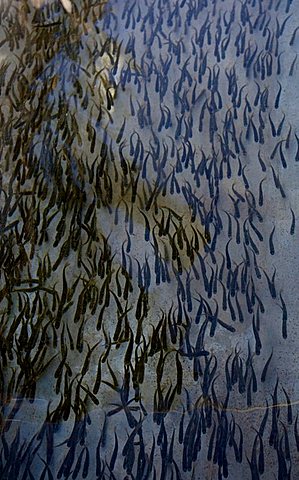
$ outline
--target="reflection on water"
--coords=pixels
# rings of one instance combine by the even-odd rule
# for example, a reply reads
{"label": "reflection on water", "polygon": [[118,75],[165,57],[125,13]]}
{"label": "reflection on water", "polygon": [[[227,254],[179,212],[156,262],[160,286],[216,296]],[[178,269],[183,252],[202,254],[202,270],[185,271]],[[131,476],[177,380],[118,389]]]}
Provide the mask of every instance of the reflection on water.
{"label": "reflection on water", "polygon": [[297,230],[296,173],[299,149],[296,109],[297,49],[297,11],[291,0],[265,1],[112,1],[86,2],[50,2],[35,10],[27,1],[1,5],[0,144],[1,265],[0,270],[1,435],[0,479],[90,478],[131,479],[267,478],[297,479],[299,442],[297,419],[298,389],[296,371],[296,298]]}

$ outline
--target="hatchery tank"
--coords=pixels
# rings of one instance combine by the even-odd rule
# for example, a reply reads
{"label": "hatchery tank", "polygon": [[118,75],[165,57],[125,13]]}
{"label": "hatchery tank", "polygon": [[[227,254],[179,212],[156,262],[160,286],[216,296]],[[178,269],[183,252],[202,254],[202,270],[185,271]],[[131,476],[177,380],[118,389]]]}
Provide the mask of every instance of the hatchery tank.
{"label": "hatchery tank", "polygon": [[299,154],[298,86],[299,82],[299,0],[14,0],[0,2],[0,469],[0,480],[86,479],[91,480],[295,480],[299,478],[298,272]]}

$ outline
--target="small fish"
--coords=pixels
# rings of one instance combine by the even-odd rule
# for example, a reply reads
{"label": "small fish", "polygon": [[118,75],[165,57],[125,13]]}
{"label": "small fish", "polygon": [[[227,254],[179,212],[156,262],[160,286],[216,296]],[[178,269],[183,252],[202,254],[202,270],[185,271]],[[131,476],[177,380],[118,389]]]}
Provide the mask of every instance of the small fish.
{"label": "small fish", "polygon": [[249,125],[250,124],[253,130],[254,138],[254,140],[257,144],[259,141],[259,137],[257,129],[253,121],[252,115],[250,119],[250,121]]}
{"label": "small fish", "polygon": [[184,443],[183,442],[184,436],[184,425],[185,409],[183,405],[183,410],[179,425],[179,434],[178,439],[180,444]]}
{"label": "small fish", "polygon": [[116,139],[116,143],[118,144],[121,143],[125,128],[126,123],[126,119],[125,117],[121,127],[117,137]]}
{"label": "small fish", "polygon": [[238,199],[243,203],[245,203],[245,199],[235,188],[233,183],[232,188],[233,192]]}
{"label": "small fish", "polygon": [[228,219],[228,229],[227,234],[229,238],[232,237],[232,221],[230,217],[231,217],[231,214],[229,212],[225,211],[226,214]]}
{"label": "small fish", "polygon": [[243,178],[244,185],[246,189],[249,189],[249,183],[246,176],[245,177],[245,173],[246,165],[242,168],[242,180]]}
{"label": "small fish", "polygon": [[257,436],[255,440],[255,442],[258,437],[259,439],[259,447],[258,464],[258,471],[261,476],[264,472],[264,449],[262,437],[258,431],[255,432],[257,432]]}
{"label": "small fish", "polygon": [[295,161],[298,162],[299,160],[299,138],[295,132],[295,136],[297,143],[297,151],[295,157]]}
{"label": "small fish", "polygon": [[[281,57],[283,53],[282,51],[278,56],[277,59],[277,76],[281,74]],[[275,107],[275,108],[279,108],[277,107],[279,106]]]}
{"label": "small fish", "polygon": [[274,244],[273,241],[273,237],[275,229],[275,225],[274,225],[269,238],[269,244],[270,254],[273,255],[275,254]]}
{"label": "small fish", "polygon": [[291,425],[293,420],[292,409],[292,405],[289,396],[286,391],[284,387],[282,385],[282,388],[286,397],[287,403],[287,414],[288,424]]}
{"label": "small fish", "polygon": [[291,210],[292,217],[292,221],[290,229],[290,235],[294,235],[295,231],[295,215],[293,210],[291,207],[290,211]]}
{"label": "small fish", "polygon": [[269,112],[268,116],[270,123],[272,135],[274,137],[276,137],[277,133],[275,126],[271,118],[271,114]]}
{"label": "small fish", "polygon": [[257,455],[256,450],[257,437],[256,435],[254,442],[251,456],[251,460],[250,461],[246,455],[246,458],[250,466],[251,478],[255,480],[260,480],[260,477],[258,469],[256,455]]}
{"label": "small fish", "polygon": [[176,358],[177,377],[177,381],[176,390],[178,395],[180,395],[182,390],[183,378],[183,369],[181,363],[179,359],[178,353],[177,351]]}
{"label": "small fish", "polygon": [[266,170],[266,166],[263,160],[262,161],[260,150],[258,152],[258,159],[261,166],[263,172],[267,171]]}
{"label": "small fish", "polygon": [[149,221],[147,217],[143,211],[139,209],[139,210],[143,217],[145,221],[145,233],[144,235],[145,241],[149,241],[150,235],[150,226]]}
{"label": "small fish", "polygon": [[265,180],[265,177],[264,177],[259,184],[259,201],[258,199],[259,206],[263,206],[264,200],[263,194],[262,185]]}
{"label": "small fish", "polygon": [[226,254],[226,266],[229,271],[231,268],[231,259],[229,253],[229,248],[228,250],[229,244],[232,239],[230,238],[227,243],[226,246],[225,250]]}
{"label": "small fish", "polygon": [[110,461],[109,467],[112,472],[114,469],[115,463],[117,458],[118,450],[118,439],[116,433],[116,431],[114,431],[114,447]]}
{"label": "small fish", "polygon": [[267,371],[273,355],[273,348],[272,351],[267,361],[266,362],[261,375],[261,381],[263,384],[266,380],[266,377]]}
{"label": "small fish", "polygon": [[123,173],[125,176],[128,175],[128,167],[127,163],[123,154],[123,148],[125,147],[126,141],[124,141],[120,143],[119,148],[120,163]]}
{"label": "small fish", "polygon": [[266,277],[268,285],[269,290],[272,297],[274,300],[277,296],[274,282],[276,271],[276,269],[274,269],[274,272],[271,280],[268,275],[264,269],[262,269]]}
{"label": "small fish", "polygon": [[[280,158],[282,165],[282,167],[286,169],[287,167],[286,159],[285,158],[284,154],[282,150],[282,144],[281,142],[279,149],[280,154]],[[284,199],[285,197],[285,195],[282,190],[281,192]]]}
{"label": "small fish", "polygon": [[232,201],[234,206],[234,216],[239,219],[240,217],[240,210],[238,205],[239,203],[239,199],[235,200],[234,197],[232,197],[229,193],[228,195]]}
{"label": "small fish", "polygon": [[285,119],[285,114],[283,114],[283,117],[277,128],[276,133],[277,136],[280,136],[282,131],[283,126]]}
{"label": "small fish", "polygon": [[269,412],[269,407],[267,399],[266,402],[265,413],[259,429],[259,433],[262,438],[265,430],[265,429],[268,418]]}
{"label": "small fish", "polygon": [[290,46],[293,46],[294,42],[295,42],[296,34],[299,28],[299,26],[295,28],[293,32],[292,36],[289,43]]}
{"label": "small fish", "polygon": [[226,386],[226,387],[228,391],[231,391],[232,389],[232,380],[229,371],[229,361],[232,355],[232,352],[227,358],[226,360],[225,367]]}
{"label": "small fish", "polygon": [[289,72],[289,76],[293,76],[294,71],[296,62],[297,60],[297,54],[296,54],[290,68]]}
{"label": "small fish", "polygon": [[286,305],[282,296],[280,292],[281,307],[280,305],[280,307],[282,310],[282,335],[285,340],[287,337],[287,319],[288,317]]}
{"label": "small fish", "polygon": [[229,307],[231,320],[234,321],[236,320],[236,314],[231,301],[231,296],[232,295],[228,294],[227,302]]}
{"label": "small fish", "polygon": [[253,313],[252,321],[254,337],[255,337],[255,349],[256,355],[259,355],[262,347],[262,345],[258,331],[256,327],[255,319],[255,315]]}
{"label": "small fish", "polygon": [[274,183],[276,188],[279,189],[279,185],[280,185],[279,179],[275,172],[275,171],[272,165],[269,167],[271,167]]}
{"label": "small fish", "polygon": [[131,361],[132,352],[133,350],[134,336],[132,331],[131,328],[129,328],[130,332],[130,338],[128,346],[125,354],[124,363],[125,365],[129,365]]}

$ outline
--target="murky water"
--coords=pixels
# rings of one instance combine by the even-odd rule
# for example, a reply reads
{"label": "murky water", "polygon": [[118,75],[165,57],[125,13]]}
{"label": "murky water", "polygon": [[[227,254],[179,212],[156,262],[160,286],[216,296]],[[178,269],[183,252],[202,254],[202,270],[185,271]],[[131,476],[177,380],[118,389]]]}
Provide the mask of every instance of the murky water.
{"label": "murky water", "polygon": [[299,474],[297,340],[298,204],[299,127],[297,116],[298,92],[298,4],[289,0],[267,1],[112,1],[94,3],[76,1],[69,15],[57,1],[36,9],[25,1],[1,5],[0,52],[1,123],[0,138],[0,253],[1,428],[0,479],[43,479],[47,478],[130,479],[297,479]]}

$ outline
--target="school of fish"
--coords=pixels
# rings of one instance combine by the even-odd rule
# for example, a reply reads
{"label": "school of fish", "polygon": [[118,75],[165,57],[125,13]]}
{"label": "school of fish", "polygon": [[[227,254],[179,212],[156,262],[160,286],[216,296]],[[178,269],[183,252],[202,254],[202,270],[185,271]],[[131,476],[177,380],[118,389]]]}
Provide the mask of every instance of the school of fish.
{"label": "school of fish", "polygon": [[[285,104],[298,82],[299,23],[298,6],[295,0],[139,0],[30,2],[23,0],[0,6],[0,69],[0,476],[1,480],[90,479],[130,480],[299,479],[299,402],[295,383],[282,373],[292,352],[295,320],[290,313],[288,272],[282,275],[282,241],[291,252],[298,244],[297,218],[299,201],[287,188],[297,179],[299,164],[299,123],[296,119],[296,98],[290,110]],[[24,420],[47,391],[46,406],[35,430]],[[299,267],[295,257],[288,268]]]}

